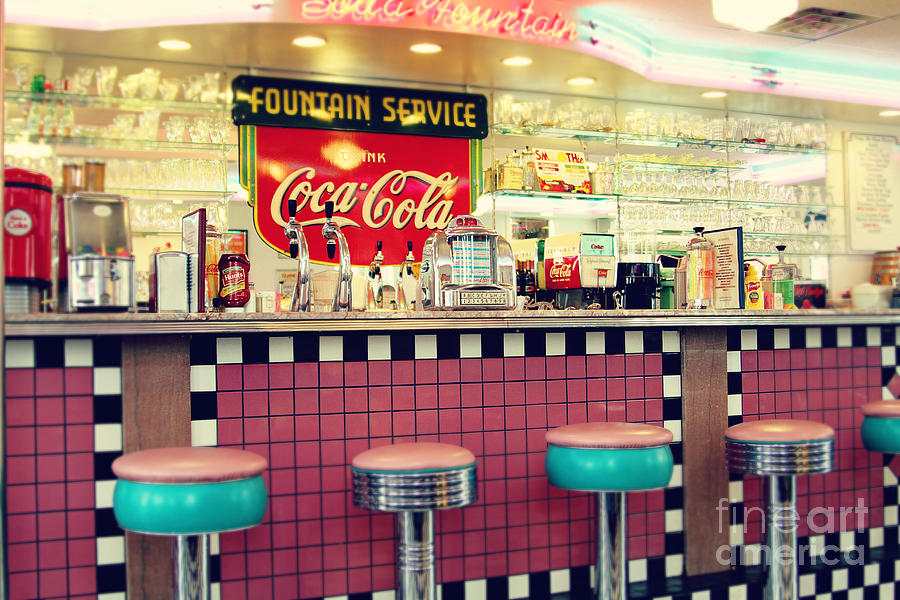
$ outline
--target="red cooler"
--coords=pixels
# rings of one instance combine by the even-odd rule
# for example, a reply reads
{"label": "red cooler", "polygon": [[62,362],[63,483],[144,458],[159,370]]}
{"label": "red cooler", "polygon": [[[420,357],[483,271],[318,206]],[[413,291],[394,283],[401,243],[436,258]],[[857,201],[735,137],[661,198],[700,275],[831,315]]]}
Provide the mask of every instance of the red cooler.
{"label": "red cooler", "polygon": [[5,281],[4,304],[6,313],[20,313],[39,312],[41,291],[51,286],[52,226],[53,195],[51,179],[42,173],[7,166],[4,170],[5,189],[4,198],[4,213]]}

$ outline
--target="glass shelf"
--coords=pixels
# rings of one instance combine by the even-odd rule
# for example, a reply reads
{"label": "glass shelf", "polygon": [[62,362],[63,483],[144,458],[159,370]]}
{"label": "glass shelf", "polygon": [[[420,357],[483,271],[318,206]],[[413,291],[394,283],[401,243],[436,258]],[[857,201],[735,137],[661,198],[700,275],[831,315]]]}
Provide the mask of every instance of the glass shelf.
{"label": "glass shelf", "polygon": [[498,196],[530,198],[566,199],[571,200],[602,201],[614,199],[618,196],[614,194],[591,194],[579,193],[559,192],[536,190],[526,190],[501,189],[489,192],[484,192],[481,196]]}
{"label": "glass shelf", "polygon": [[144,200],[151,201],[161,199],[169,199],[176,200],[181,199],[193,201],[227,201],[237,192],[225,190],[194,190],[149,188],[107,187],[106,192],[120,194],[130,199],[139,201]]}
{"label": "glass shelf", "polygon": [[703,172],[707,173],[726,172],[732,172],[742,170],[748,168],[748,165],[710,165],[687,163],[678,163],[643,161],[623,161],[617,164],[618,169],[649,171],[678,172]]}
{"label": "glass shelf", "polygon": [[[802,234],[798,233],[772,233],[752,232],[744,230],[744,254],[758,256],[776,256],[777,252],[774,247],[778,241],[787,245],[786,255],[818,256],[837,254],[846,254],[846,236],[815,233]],[[653,245],[656,253],[682,253],[687,240],[696,235],[693,231],[683,230],[626,228],[625,230],[617,229],[615,233],[621,240],[618,244],[628,244],[630,238],[638,240],[649,237],[655,238]]]}
{"label": "glass shelf", "polygon": [[729,198],[686,198],[662,196],[650,196],[628,195],[623,194],[618,196],[620,201],[630,203],[663,203],[670,204],[693,203],[754,206],[789,209],[791,208],[806,209],[814,208],[843,209],[845,205],[820,203],[790,203],[773,201],[751,200],[745,200]]}
{"label": "glass shelf", "polygon": [[487,192],[478,197],[475,204],[475,216],[485,214],[493,210],[532,214],[612,215],[617,211],[616,196],[610,195],[579,194],[559,192],[527,191],[523,190],[498,190],[493,192]]}
{"label": "glass shelf", "polygon": [[233,144],[217,144],[206,142],[174,142],[155,140],[123,139],[100,137],[62,136],[45,136],[6,132],[7,143],[24,142],[39,144],[54,145],[64,147],[97,148],[142,151],[197,151],[215,153],[224,155],[232,151],[237,146]]}
{"label": "glass shelf", "polygon": [[706,150],[754,154],[767,153],[824,154],[827,149],[802,146],[788,146],[760,143],[751,143],[720,140],[699,139],[638,134],[610,131],[601,131],[561,128],[539,125],[517,126],[505,122],[492,125],[493,132],[505,135],[514,135],[559,138],[573,138],[604,143],[650,147],[663,147]]}
{"label": "glass shelf", "polygon": [[226,103],[209,103],[189,101],[116,97],[75,94],[63,92],[52,92],[35,93],[23,90],[6,90],[6,100],[15,101],[22,103],[30,101],[43,101],[49,103],[61,103],[79,106],[133,111],[138,112],[149,109],[155,109],[164,112],[191,113],[230,113],[231,106]]}

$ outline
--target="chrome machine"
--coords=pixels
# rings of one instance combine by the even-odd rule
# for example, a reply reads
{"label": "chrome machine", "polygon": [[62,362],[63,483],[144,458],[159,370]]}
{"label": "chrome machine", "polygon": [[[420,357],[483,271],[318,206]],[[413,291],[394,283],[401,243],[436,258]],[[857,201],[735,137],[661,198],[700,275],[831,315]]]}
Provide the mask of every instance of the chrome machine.
{"label": "chrome machine", "polygon": [[515,272],[514,257],[509,243],[495,231],[485,227],[475,216],[466,215],[455,218],[446,230],[434,233],[425,242],[419,279],[417,306],[427,310],[449,310],[510,309],[516,306]]}

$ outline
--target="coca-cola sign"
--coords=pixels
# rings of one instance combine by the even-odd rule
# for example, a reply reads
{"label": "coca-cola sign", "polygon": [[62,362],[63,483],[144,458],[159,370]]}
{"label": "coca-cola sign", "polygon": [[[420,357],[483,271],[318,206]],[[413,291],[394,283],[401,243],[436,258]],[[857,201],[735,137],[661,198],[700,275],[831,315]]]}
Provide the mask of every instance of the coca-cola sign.
{"label": "coca-cola sign", "polygon": [[325,221],[325,202],[334,202],[334,221],[344,229],[353,265],[369,265],[379,240],[383,242],[384,265],[400,264],[407,254],[407,241],[413,242],[414,255],[419,259],[425,240],[435,231],[444,229],[453,216],[470,213],[471,166],[479,143],[470,140],[356,132],[245,126],[241,128],[241,183],[248,189],[257,232],[268,245],[286,255],[290,254],[284,226],[288,220],[288,200],[297,200],[296,219],[303,225],[312,262],[333,263],[327,256],[321,226]]}
{"label": "coca-cola sign", "polygon": [[560,289],[574,289],[581,287],[581,283],[578,256],[561,257],[545,259],[545,263],[546,283],[547,289],[555,290]]}

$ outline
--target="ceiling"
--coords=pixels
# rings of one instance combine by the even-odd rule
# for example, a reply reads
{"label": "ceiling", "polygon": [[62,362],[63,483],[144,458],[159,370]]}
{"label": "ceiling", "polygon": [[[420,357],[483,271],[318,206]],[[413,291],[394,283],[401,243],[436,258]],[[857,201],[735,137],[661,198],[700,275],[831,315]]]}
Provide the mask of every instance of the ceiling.
{"label": "ceiling", "polygon": [[[512,40],[445,32],[362,26],[258,22],[149,27],[95,31],[10,23],[6,29],[7,66],[23,61],[41,62],[42,56],[18,51],[54,52],[80,56],[68,59],[63,70],[68,73],[80,62],[106,65],[114,58],[122,74],[137,71],[147,62],[162,64],[163,76],[176,76],[202,68],[224,69],[234,75],[247,70],[340,81],[364,79],[371,82],[424,84],[428,86],[513,89],[543,93],[552,92],[755,112],[878,122],[878,107],[852,103],[812,100],[748,92],[731,92],[725,100],[702,100],[696,87],[651,81],[622,66],[576,51]],[[577,0],[566,4],[619,11],[648,35],[771,52],[835,62],[857,61],[861,65],[882,64],[893,69],[900,65],[900,0],[831,0],[801,1],[800,6],[857,12],[878,18],[872,24],[814,42],[736,30],[713,21],[709,0]],[[305,33],[322,34],[329,42],[324,48],[302,49],[290,45],[291,39]],[[172,37],[189,40],[194,48],[181,54],[158,49],[157,40]],[[434,41],[444,46],[438,55],[414,55],[407,50],[411,42]],[[501,66],[501,58],[522,53],[535,59],[531,66],[517,69]],[[577,74],[594,76],[598,83],[584,88],[571,88],[564,81]]]}

